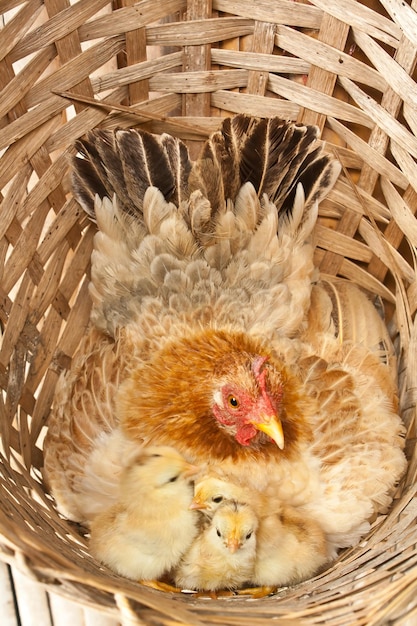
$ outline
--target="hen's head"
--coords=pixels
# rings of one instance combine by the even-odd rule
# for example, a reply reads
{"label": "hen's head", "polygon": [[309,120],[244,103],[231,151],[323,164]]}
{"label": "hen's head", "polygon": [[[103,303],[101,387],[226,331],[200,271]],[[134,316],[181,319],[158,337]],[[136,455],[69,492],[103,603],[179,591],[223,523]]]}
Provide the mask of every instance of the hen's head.
{"label": "hen's head", "polygon": [[290,455],[297,445],[306,435],[304,416],[306,405],[298,378],[257,340],[244,334],[207,330],[198,334],[170,342],[154,356],[152,360],[136,371],[122,387],[119,396],[119,412],[122,425],[127,435],[149,443],[171,445],[197,459],[251,456],[256,452]]}
{"label": "hen's head", "polygon": [[235,365],[230,372],[230,358],[219,359],[216,368],[219,378],[213,396],[213,414],[219,425],[232,435],[240,445],[249,446],[255,438],[259,438],[259,432],[263,432],[275,442],[281,450],[284,449],[284,434],[280,416],[283,392],[283,387],[280,381],[276,379],[274,385],[268,384],[265,364],[268,360],[268,356],[250,355],[241,352],[234,355]]}

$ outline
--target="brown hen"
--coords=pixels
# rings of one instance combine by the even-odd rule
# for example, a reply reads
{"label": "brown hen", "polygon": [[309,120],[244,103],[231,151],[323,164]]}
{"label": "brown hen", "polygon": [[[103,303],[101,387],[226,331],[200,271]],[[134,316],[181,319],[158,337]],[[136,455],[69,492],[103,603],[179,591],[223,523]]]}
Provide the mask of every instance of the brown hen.
{"label": "brown hen", "polygon": [[126,462],[139,447],[150,444],[174,446],[189,462],[203,465],[282,504],[298,508],[325,532],[331,553],[358,540],[375,512],[384,511],[404,470],[403,429],[397,410],[395,362],[389,336],[377,309],[358,288],[345,282],[321,280],[313,261],[313,232],[319,204],[335,182],[341,167],[324,152],[315,127],[298,125],[275,118],[264,120],[240,115],[228,120],[206,143],[197,162],[191,163],[184,143],[167,135],[155,136],[140,130],[92,131],[77,144],[79,155],[74,161],[74,189],[76,197],[98,226],[92,260],[91,295],[93,303],[90,328],[69,370],[59,382],[45,446],[45,472],[60,510],[72,519],[87,523],[118,500],[118,482]]}

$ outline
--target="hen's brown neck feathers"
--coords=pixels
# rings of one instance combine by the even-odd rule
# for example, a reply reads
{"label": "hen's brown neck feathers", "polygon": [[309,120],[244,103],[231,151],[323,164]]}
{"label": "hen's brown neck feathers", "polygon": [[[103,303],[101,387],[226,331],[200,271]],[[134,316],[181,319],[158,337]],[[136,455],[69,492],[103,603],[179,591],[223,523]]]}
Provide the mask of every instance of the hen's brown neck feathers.
{"label": "hen's brown neck feathers", "polygon": [[[229,457],[237,460],[261,454],[268,457],[274,455],[291,456],[302,441],[309,437],[304,415],[313,408],[300,395],[300,381],[286,370],[283,364],[258,341],[243,334],[223,331],[206,330],[198,334],[169,343],[152,358],[146,365],[134,372],[123,386],[118,400],[119,416],[123,428],[129,436],[150,443],[157,441],[161,444],[172,445],[185,454],[192,450],[193,460],[200,462],[210,458],[220,460]],[[272,396],[276,393],[282,396],[280,411],[285,440],[284,450],[279,450],[275,442],[260,431],[249,445],[245,447],[238,443],[233,435],[219,425],[213,414],[213,399],[216,389],[228,383],[241,386],[247,393],[255,395],[266,392],[259,389],[259,383],[252,370],[252,363],[260,357],[267,357],[265,364],[264,385]]]}

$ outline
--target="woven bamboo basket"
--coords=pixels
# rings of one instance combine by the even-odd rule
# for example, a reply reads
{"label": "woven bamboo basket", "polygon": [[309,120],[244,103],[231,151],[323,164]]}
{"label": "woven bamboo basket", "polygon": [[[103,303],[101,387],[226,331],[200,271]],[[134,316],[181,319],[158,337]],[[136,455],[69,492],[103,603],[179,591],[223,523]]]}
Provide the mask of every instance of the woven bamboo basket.
{"label": "woven bamboo basket", "polygon": [[[113,0],[1,0],[3,28],[0,34],[0,203],[0,316],[2,337],[0,353],[0,429],[2,445],[0,491],[0,558],[22,570],[50,590],[115,617],[123,624],[176,626],[229,625],[255,626],[274,620],[279,624],[374,625],[393,624],[408,626],[417,623],[417,515],[416,398],[417,325],[414,321],[417,304],[416,256],[417,234],[417,89],[416,85],[417,21],[416,0],[298,0]],[[42,446],[57,377],[67,368],[89,321],[88,280],[94,228],[71,195],[68,172],[74,141],[91,128],[143,127],[154,132],[168,132],[185,139],[194,157],[203,141],[225,116],[241,112],[259,116],[274,116],[319,125],[325,145],[343,163],[341,178],[319,209],[316,260],[324,275],[337,275],[354,282],[382,298],[398,352],[401,411],[407,428],[408,471],[399,487],[390,511],[376,519],[370,532],[357,547],[342,552],[336,562],[316,578],[267,598],[236,597],[216,600],[154,591],[109,573],[90,557],[86,537],[58,514],[42,482]]]}

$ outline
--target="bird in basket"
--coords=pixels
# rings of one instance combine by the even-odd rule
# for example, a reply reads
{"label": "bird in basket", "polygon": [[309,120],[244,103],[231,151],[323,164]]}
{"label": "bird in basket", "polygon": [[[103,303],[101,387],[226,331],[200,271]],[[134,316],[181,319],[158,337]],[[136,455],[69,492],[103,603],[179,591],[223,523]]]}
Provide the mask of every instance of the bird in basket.
{"label": "bird in basket", "polygon": [[68,370],[59,379],[45,443],[45,475],[60,511],[72,520],[87,524],[119,500],[120,477],[133,450],[148,446],[172,446],[189,462],[262,495],[275,512],[280,505],[296,508],[325,534],[329,555],[358,541],[377,512],[385,511],[406,465],[403,449],[404,431],[398,412],[395,357],[387,329],[375,305],[358,287],[345,281],[322,277],[314,263],[314,232],[319,206],[340,174],[340,164],[324,150],[317,128],[273,118],[265,119],[241,115],[226,119],[205,143],[197,160],[191,163],[185,143],[167,134],[157,136],[141,130],[92,130],[75,145],[78,151],[73,163],[74,196],[97,224],[91,270],[91,323]]}
{"label": "bird in basket", "polygon": [[256,535],[256,554],[251,574],[247,581],[255,585],[254,593],[259,596],[270,594],[279,586],[297,583],[310,577],[330,561],[329,546],[325,534],[317,521],[304,513],[302,507],[292,507],[273,502],[253,490],[219,477],[212,471],[209,475],[198,478],[194,486],[194,495],[190,510],[200,510],[209,519],[214,519],[219,508],[227,502],[233,501],[242,504],[249,503],[258,520]]}
{"label": "bird in basket", "polygon": [[108,509],[95,517],[91,524],[90,548],[93,555],[120,575],[147,583],[162,577],[171,571],[191,545],[198,533],[199,517],[196,511],[190,508],[193,494],[191,479],[200,469],[188,463],[184,459],[174,448],[166,446],[150,446],[142,449],[126,466],[120,478],[118,501]]}
{"label": "bird in basket", "polygon": [[256,554],[256,533],[258,526],[258,519],[253,509],[247,504],[226,499],[217,509],[202,531],[182,558],[174,572],[174,577],[177,587],[189,590],[216,592],[220,590],[233,590],[247,583],[252,579],[255,566]]}

